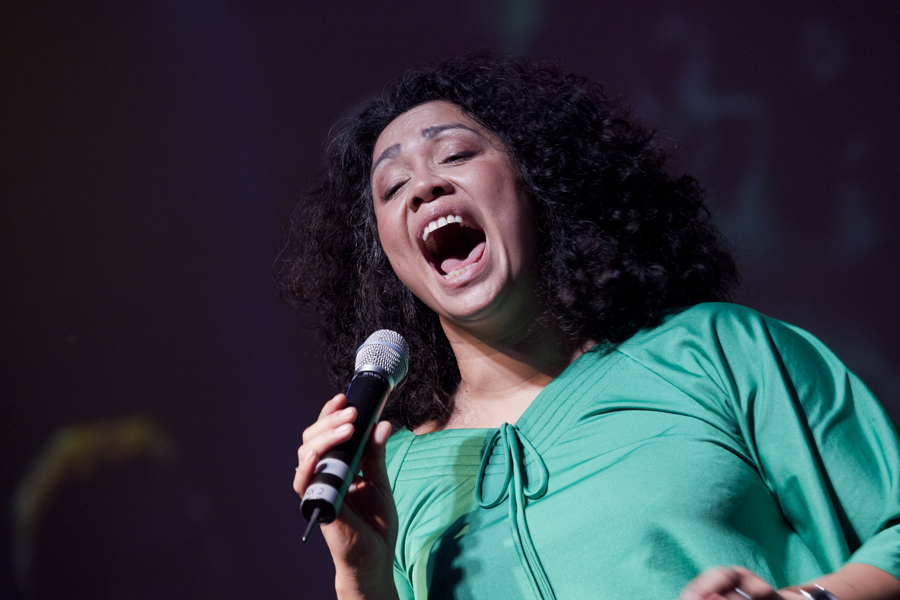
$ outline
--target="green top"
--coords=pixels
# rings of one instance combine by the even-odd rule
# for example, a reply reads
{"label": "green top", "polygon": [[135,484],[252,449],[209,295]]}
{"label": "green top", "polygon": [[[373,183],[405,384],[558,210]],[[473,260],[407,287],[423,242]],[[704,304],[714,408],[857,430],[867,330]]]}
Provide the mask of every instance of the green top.
{"label": "green top", "polygon": [[733,304],[703,304],[673,314],[662,324],[613,347],[597,346],[576,360],[540,393],[516,424],[494,429],[445,430],[418,436],[405,429],[395,434],[388,443],[388,468],[400,517],[394,576],[401,599],[521,598],[671,600],[698,572],[715,565],[744,565],[777,587],[809,580],[850,561],[870,564],[900,577],[900,525],[890,526],[900,519],[900,451],[893,425],[867,388],[814,337],[799,329]]}

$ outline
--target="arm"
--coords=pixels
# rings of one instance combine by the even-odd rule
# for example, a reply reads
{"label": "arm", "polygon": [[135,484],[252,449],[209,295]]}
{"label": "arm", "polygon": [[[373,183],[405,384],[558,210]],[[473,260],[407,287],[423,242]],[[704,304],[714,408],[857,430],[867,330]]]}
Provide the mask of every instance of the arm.
{"label": "arm", "polygon": [[[870,391],[818,340],[800,329],[760,316],[732,320],[728,314],[713,326],[722,352],[711,358],[731,399],[735,419],[750,454],[786,518],[828,574],[807,583],[795,581],[780,591],[780,597],[792,600],[801,598],[797,590],[818,584],[842,600],[877,600],[900,597],[900,452],[895,428]],[[777,598],[770,586],[744,568],[708,570],[685,588],[683,598],[743,598],[732,590],[739,588],[754,598]]]}
{"label": "arm", "polygon": [[696,578],[682,591],[679,600],[720,600],[724,599],[745,600],[749,598],[755,600],[805,600],[799,589],[811,590],[817,585],[827,590],[840,600],[900,600],[900,581],[891,575],[876,567],[860,563],[848,563],[838,571],[798,586],[791,586],[776,591],[767,583],[748,570],[739,567],[710,569]]}
{"label": "arm", "polygon": [[[373,431],[361,462],[363,475],[355,480],[335,521],[320,528],[331,553],[335,568],[335,588],[339,600],[396,600],[398,596],[393,579],[393,559],[397,536],[397,515],[385,466],[385,446],[391,430],[390,423],[380,422]],[[294,490],[302,497],[313,474],[318,457],[330,449],[350,438],[356,413],[354,408],[346,408],[345,394],[339,394],[324,405],[318,420],[303,432],[303,444],[298,451],[299,463],[294,480]]]}
{"label": "arm", "polygon": [[900,599],[900,580],[876,567],[861,563],[848,563],[836,572],[822,577],[811,583],[816,584],[830,591],[841,600],[895,600]]}

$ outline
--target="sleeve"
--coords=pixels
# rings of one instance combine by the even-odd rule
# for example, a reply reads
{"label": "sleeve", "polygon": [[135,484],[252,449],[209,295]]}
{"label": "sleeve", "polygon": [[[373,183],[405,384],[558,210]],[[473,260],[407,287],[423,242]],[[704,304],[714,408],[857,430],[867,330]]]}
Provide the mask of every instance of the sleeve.
{"label": "sleeve", "polygon": [[395,561],[393,572],[393,576],[399,599],[402,600],[414,600],[414,592],[405,574]]}
{"label": "sleeve", "polygon": [[748,450],[788,520],[826,571],[835,571],[848,561],[873,565],[900,579],[900,449],[894,424],[866,386],[837,359],[819,340],[803,330],[747,310],[719,318],[714,328],[738,425]]}

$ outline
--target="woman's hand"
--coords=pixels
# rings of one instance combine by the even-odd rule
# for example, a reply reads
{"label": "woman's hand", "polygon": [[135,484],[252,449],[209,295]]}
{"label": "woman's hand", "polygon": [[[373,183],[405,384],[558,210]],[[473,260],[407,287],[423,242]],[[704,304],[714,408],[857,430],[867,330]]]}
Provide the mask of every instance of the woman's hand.
{"label": "woman's hand", "polygon": [[[320,527],[333,558],[336,570],[336,590],[340,599],[362,598],[383,600],[397,597],[393,581],[393,558],[397,535],[397,515],[385,466],[385,445],[391,431],[391,425],[385,421],[378,423],[368,441],[360,465],[364,476],[355,479],[334,522]],[[346,406],[346,395],[338,394],[324,405],[317,421],[303,432],[303,445],[298,449],[299,464],[293,483],[294,490],[302,497],[313,475],[318,458],[328,451],[351,437],[357,409]]]}
{"label": "woman's hand", "polygon": [[803,584],[799,587],[792,586],[776,591],[769,584],[747,569],[739,567],[709,569],[698,576],[685,587],[678,600],[780,600],[803,600],[809,597],[800,594],[800,588],[811,590],[820,586],[830,591],[836,597],[842,600],[900,600],[900,580],[876,567],[860,563],[847,563],[839,570]]}
{"label": "woman's hand", "polygon": [[765,581],[747,569],[740,567],[733,567],[729,568],[717,567],[703,572],[688,584],[681,592],[678,600],[803,600],[803,596],[791,591],[777,591]]}

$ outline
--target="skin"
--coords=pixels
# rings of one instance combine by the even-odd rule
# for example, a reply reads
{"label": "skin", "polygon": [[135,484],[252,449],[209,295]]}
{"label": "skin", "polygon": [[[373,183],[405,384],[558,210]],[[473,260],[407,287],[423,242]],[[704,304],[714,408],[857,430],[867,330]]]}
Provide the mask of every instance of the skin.
{"label": "skin", "polygon": [[[745,600],[748,596],[756,600],[804,600],[804,596],[799,593],[800,588],[812,591],[816,584],[828,590],[841,600],[900,600],[900,581],[884,571],[869,565],[858,563],[848,563],[836,572],[798,586],[792,586],[777,591],[766,582],[747,569],[740,567],[719,567],[707,570],[692,581],[680,594],[679,600]],[[738,593],[738,589],[747,595]]]}
{"label": "skin", "polygon": [[[339,599],[394,600],[397,595],[393,580],[392,562],[397,536],[397,516],[385,464],[385,445],[391,432],[390,423],[383,421],[374,428],[360,463],[365,478],[357,477],[346,496],[342,509],[334,522],[320,527],[331,552],[335,567],[335,587]],[[350,438],[356,413],[355,408],[346,408],[346,395],[338,394],[324,405],[317,421],[303,432],[303,444],[298,451],[299,464],[294,480],[294,489],[302,497],[312,477],[318,458],[325,452]]]}
{"label": "skin", "polygon": [[[433,102],[414,108],[392,122],[382,133],[374,149],[374,156],[381,157],[390,148],[390,156],[378,161],[372,173],[374,208],[381,242],[395,272],[412,292],[439,315],[444,326],[476,333],[481,337],[501,342],[511,334],[516,320],[530,317],[536,307],[531,289],[536,280],[534,265],[537,255],[534,217],[530,199],[519,190],[518,179],[499,140],[448,102]],[[441,275],[425,260],[421,248],[421,232],[426,224],[447,213],[460,214],[483,230],[486,237],[484,255],[473,275],[450,278]]]}
{"label": "skin", "polygon": [[[372,190],[380,240],[394,270],[403,283],[438,316],[456,357],[462,380],[454,396],[454,411],[446,422],[430,422],[414,431],[420,435],[447,428],[493,428],[517,421],[545,385],[595,342],[588,340],[569,340],[551,325],[537,318],[543,310],[533,292],[536,281],[537,236],[533,208],[500,140],[449,102],[431,102],[414,108],[395,119],[381,134],[373,151]],[[384,421],[374,429],[361,465],[366,479],[357,478],[336,521],[321,528],[335,563],[337,596],[342,600],[398,598],[391,574],[397,534],[397,516],[384,463],[384,450],[391,426]],[[461,275],[448,278],[427,261],[421,242],[423,228],[437,217],[458,214],[484,232],[485,242],[481,258]],[[294,489],[302,497],[320,455],[352,436],[355,409],[346,407],[346,397],[340,393],[325,404],[317,421],[304,431]],[[680,600],[802,599],[796,588],[777,591],[746,568],[712,568],[695,578],[681,593]],[[842,600],[900,600],[900,581],[869,565],[850,564],[818,581]]]}
{"label": "skin", "polygon": [[[505,422],[515,422],[544,386],[592,343],[573,344],[552,327],[536,320],[542,310],[533,292],[536,281],[537,236],[532,202],[523,189],[500,139],[464,114],[457,106],[446,102],[431,102],[414,108],[397,118],[381,133],[373,153],[372,190],[380,240],[393,268],[403,283],[437,315],[454,351],[461,373],[461,383],[454,399],[454,411],[448,421],[428,423],[415,432],[422,433],[446,428],[495,427]],[[483,230],[486,238],[483,257],[467,276],[451,279],[443,276],[426,260],[421,249],[421,232],[426,224],[447,213],[462,215]]]}

